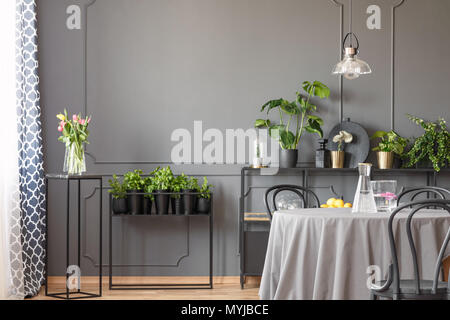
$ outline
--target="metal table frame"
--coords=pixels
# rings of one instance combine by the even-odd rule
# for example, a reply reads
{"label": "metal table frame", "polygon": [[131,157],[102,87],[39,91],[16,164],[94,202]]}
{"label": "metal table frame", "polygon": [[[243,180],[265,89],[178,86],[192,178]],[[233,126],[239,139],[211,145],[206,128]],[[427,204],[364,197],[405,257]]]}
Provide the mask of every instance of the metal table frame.
{"label": "metal table frame", "polygon": [[[171,283],[160,283],[162,284],[148,283],[117,284],[113,283],[113,265],[112,261],[113,253],[112,241],[113,237],[112,222],[113,217],[132,216],[128,214],[114,214],[112,208],[112,194],[110,194],[109,199],[110,212],[109,217],[109,290],[153,290],[198,289],[213,289],[213,195],[211,192],[211,202],[209,214],[176,215],[172,214],[164,215],[151,214],[143,215],[133,215],[135,216],[151,218],[154,217],[188,217],[189,220],[193,217],[209,217],[209,283],[201,283],[185,284],[181,283],[177,284]],[[132,194],[149,195],[180,195],[180,193],[167,192],[167,193],[143,193],[134,193]],[[198,195],[201,193],[195,192],[191,193],[188,195]],[[121,266],[122,268],[127,266]]]}
{"label": "metal table frame", "polygon": [[[102,297],[102,208],[102,193],[103,183],[101,175],[74,175],[46,174],[45,179],[46,207],[45,206],[46,218],[45,231],[46,235],[45,248],[46,252],[45,257],[45,295],[55,298],[67,300],[70,300]],[[48,188],[49,180],[59,180],[66,181],[66,265],[66,281],[70,275],[67,272],[70,262],[70,181],[77,181],[77,187],[78,191],[77,196],[77,211],[78,219],[77,242],[77,257],[78,267],[81,267],[81,180],[98,180],[100,189],[99,212],[99,275],[99,287],[98,294],[86,292],[79,289],[72,291],[66,286],[66,291],[57,293],[48,293],[48,254],[49,232],[48,205]]]}
{"label": "metal table frame", "polygon": [[[241,289],[244,288],[246,276],[261,276],[261,273],[250,273],[245,270],[245,232],[253,232],[245,230],[246,223],[251,221],[245,221],[245,198],[249,195],[253,188],[251,185],[247,185],[246,181],[246,177],[251,176],[267,177],[280,176],[302,176],[302,186],[308,188],[309,187],[309,178],[312,173],[321,173],[331,175],[347,174],[358,175],[358,168],[344,168],[340,169],[307,167],[287,168],[276,170],[278,168],[261,168],[243,167],[241,170],[241,189],[240,191],[238,219],[239,223],[239,241],[240,271],[240,281]],[[398,175],[411,174],[426,174],[426,186],[437,186],[437,173],[431,168],[407,169],[387,169],[385,170],[373,168],[372,175],[375,176],[385,174]],[[450,172],[450,168],[445,168],[440,171],[446,173]],[[261,223],[270,224],[270,221],[261,221]],[[332,193],[335,190],[331,189]]]}

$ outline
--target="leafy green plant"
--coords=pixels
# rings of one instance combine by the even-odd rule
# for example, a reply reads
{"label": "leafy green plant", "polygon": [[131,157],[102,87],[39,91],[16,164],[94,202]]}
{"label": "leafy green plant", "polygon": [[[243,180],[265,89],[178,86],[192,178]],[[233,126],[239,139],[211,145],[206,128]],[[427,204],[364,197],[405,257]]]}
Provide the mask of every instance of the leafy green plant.
{"label": "leafy green plant", "polygon": [[[173,179],[172,183],[170,188],[172,192],[180,193],[183,189],[186,189],[188,182],[188,177],[183,173],[180,175]],[[178,194],[174,195],[172,195],[172,198],[180,198],[180,195]]]}
{"label": "leafy green plant", "polygon": [[408,139],[404,138],[400,136],[394,131],[387,132],[385,131],[377,131],[370,139],[381,139],[377,146],[371,150],[375,151],[388,152],[393,152],[398,155],[402,156],[406,147],[408,143]]}
{"label": "leafy green plant", "polygon": [[[273,124],[269,119],[257,119],[255,123],[255,128],[268,128],[270,136],[274,139],[278,141],[282,149],[297,149],[303,135],[305,131],[311,133],[315,133],[323,138],[323,132],[321,128],[323,124],[323,120],[317,116],[311,114],[317,110],[317,106],[311,103],[311,98],[316,97],[323,99],[329,97],[330,93],[330,89],[324,84],[318,81],[311,82],[307,81],[302,83],[302,88],[305,94],[298,92],[296,93],[297,99],[291,102],[282,98],[277,100],[271,100],[262,106],[261,112],[266,111],[268,115],[272,109],[278,109],[280,120],[279,124]],[[296,128],[294,132],[290,131],[292,122],[296,122]],[[287,116],[287,122],[285,119]]]}
{"label": "leafy green plant", "polygon": [[133,190],[142,191],[144,186],[144,181],[142,177],[141,176],[144,172],[141,170],[136,169],[136,170],[128,172],[124,175],[124,182],[126,186],[127,190]]}
{"label": "leafy green plant", "polygon": [[198,183],[198,179],[193,177],[188,177],[187,180],[186,184],[184,189],[187,190],[195,190],[193,191],[198,192],[200,188]]}
{"label": "leafy green plant", "polygon": [[126,199],[127,187],[125,183],[122,183],[118,180],[117,175],[113,174],[113,179],[109,179],[109,183],[111,188],[108,192],[111,193],[114,199]]}
{"label": "leafy green plant", "polygon": [[208,181],[206,177],[204,177],[202,186],[201,186],[199,190],[200,194],[199,196],[200,198],[209,199],[211,198],[211,188],[214,186],[210,184],[208,184]]}
{"label": "leafy green plant", "polygon": [[152,186],[153,190],[167,191],[171,189],[172,183],[174,179],[173,173],[169,165],[168,167],[159,169],[154,172],[154,176],[152,180],[153,181]]}
{"label": "leafy green plant", "polygon": [[447,129],[446,122],[444,119],[440,118],[435,122],[426,121],[420,118],[411,115],[407,115],[410,120],[424,129],[424,134],[416,139],[410,151],[406,155],[408,161],[405,165],[405,167],[412,167],[420,162],[430,160],[435,171],[438,172],[450,162],[450,134]]}
{"label": "leafy green plant", "polygon": [[[155,172],[159,170],[161,168],[159,167],[153,171],[146,177],[143,180],[143,191],[146,193],[153,193],[155,190],[153,181]],[[144,197],[149,198],[153,201],[154,201],[154,196],[152,195],[146,194],[148,195],[144,195]]]}

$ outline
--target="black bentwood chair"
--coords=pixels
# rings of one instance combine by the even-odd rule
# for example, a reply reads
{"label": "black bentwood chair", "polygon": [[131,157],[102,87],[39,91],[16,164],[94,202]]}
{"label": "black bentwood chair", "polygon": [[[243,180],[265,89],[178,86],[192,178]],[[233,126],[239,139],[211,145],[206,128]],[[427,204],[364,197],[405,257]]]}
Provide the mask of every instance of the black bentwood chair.
{"label": "black bentwood chair", "polygon": [[445,199],[449,198],[450,200],[450,191],[446,189],[438,187],[428,186],[424,187],[418,187],[410,189],[404,191],[398,195],[397,203],[397,207],[400,203],[401,198],[406,197],[404,196],[409,196],[409,201],[415,201],[415,200],[418,196],[422,194],[426,194],[427,198],[430,198],[430,195],[434,197],[434,198]]}
{"label": "black bentwood chair", "polygon": [[[293,193],[297,195],[301,202],[303,208],[320,208],[320,203],[319,199],[315,193],[311,190],[300,186],[294,185],[275,185],[266,190],[264,197],[264,202],[269,217],[272,221],[273,214],[268,201],[269,195],[273,190],[272,198],[272,202],[274,210],[275,211],[279,210],[276,204],[276,198],[279,193],[284,191],[288,191]],[[310,205],[309,199],[312,198],[313,205]]]}
{"label": "black bentwood chair", "polygon": [[[395,300],[450,300],[450,281],[447,283],[439,280],[439,275],[443,270],[442,263],[446,249],[450,240],[450,227],[441,248],[435,266],[433,280],[421,280],[419,274],[419,264],[416,249],[411,230],[411,225],[414,215],[423,209],[432,208],[439,208],[444,210],[450,215],[450,200],[435,199],[433,200],[425,200],[408,203],[399,207],[394,210],[389,219],[388,226],[389,240],[392,259],[392,263],[389,267],[388,279],[371,286],[370,293],[371,299],[375,300],[379,297],[389,298]],[[400,277],[399,266],[395,238],[394,240],[393,222],[396,215],[402,210],[413,206],[406,222],[406,230],[413,261],[414,273],[414,279],[402,280]]]}

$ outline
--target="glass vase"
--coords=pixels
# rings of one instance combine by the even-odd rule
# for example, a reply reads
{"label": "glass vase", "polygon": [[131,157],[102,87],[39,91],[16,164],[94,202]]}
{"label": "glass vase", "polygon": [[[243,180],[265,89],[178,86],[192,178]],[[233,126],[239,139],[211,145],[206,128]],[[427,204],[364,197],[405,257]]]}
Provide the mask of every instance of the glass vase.
{"label": "glass vase", "polygon": [[359,177],[358,184],[354,200],[352,212],[355,213],[377,213],[377,209],[371,183],[370,176],[372,164],[366,163],[361,163],[358,165]]}
{"label": "glass vase", "polygon": [[72,143],[68,143],[66,146],[64,164],[63,171],[69,175],[80,175],[86,171],[85,155],[84,148],[83,144]]}

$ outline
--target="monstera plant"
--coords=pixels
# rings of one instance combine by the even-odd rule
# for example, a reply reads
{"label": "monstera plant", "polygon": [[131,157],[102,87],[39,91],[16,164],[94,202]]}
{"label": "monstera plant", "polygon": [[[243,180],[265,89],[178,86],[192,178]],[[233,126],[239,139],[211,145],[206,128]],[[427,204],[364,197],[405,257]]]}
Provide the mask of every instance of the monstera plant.
{"label": "monstera plant", "polygon": [[303,92],[297,92],[295,101],[290,101],[282,98],[275,100],[270,100],[262,106],[261,112],[266,112],[267,116],[273,110],[277,111],[279,115],[279,123],[275,123],[267,119],[257,119],[255,123],[255,128],[268,128],[270,136],[278,141],[281,147],[280,162],[280,167],[290,167],[295,166],[298,156],[298,147],[305,132],[310,133],[314,133],[323,138],[323,132],[321,128],[323,121],[320,117],[312,114],[317,111],[317,106],[312,103],[312,98],[317,97],[324,99],[328,98],[330,94],[330,89],[324,84],[318,81],[305,81],[302,85]]}

